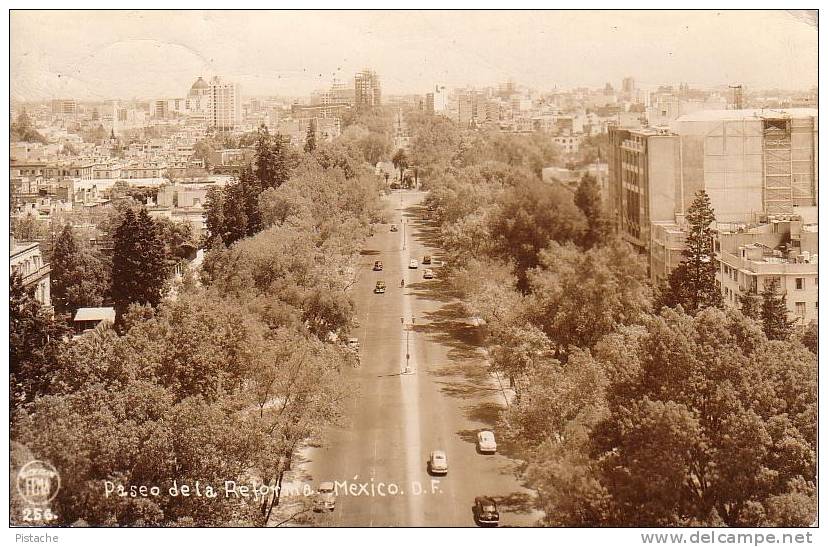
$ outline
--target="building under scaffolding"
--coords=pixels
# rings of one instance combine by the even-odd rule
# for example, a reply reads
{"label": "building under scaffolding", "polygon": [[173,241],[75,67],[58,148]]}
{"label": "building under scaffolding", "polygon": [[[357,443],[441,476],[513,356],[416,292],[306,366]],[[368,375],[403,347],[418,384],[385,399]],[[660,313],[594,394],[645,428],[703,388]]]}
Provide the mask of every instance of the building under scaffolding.
{"label": "building under scaffolding", "polygon": [[648,128],[637,130],[610,128],[610,208],[620,232],[628,241],[644,251],[649,251],[652,222],[675,222],[680,225],[697,191],[704,189],[709,196],[718,222],[747,223],[774,216],[805,212],[806,208],[815,208],[818,202],[817,173],[817,143],[818,111],[814,109],[787,109],[783,110],[724,110],[702,111],[681,117],[671,123],[669,130]]}

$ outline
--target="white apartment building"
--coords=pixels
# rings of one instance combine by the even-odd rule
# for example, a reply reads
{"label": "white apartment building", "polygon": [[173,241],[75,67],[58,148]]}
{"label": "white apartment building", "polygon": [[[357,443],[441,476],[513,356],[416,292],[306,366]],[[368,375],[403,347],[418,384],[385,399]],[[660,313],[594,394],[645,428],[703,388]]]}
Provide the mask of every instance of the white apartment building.
{"label": "white apartment building", "polygon": [[746,294],[760,295],[766,286],[773,280],[777,280],[781,292],[785,294],[790,319],[803,324],[818,320],[818,231],[817,224],[803,224],[802,216],[779,217],[758,226],[720,227],[715,236],[715,248],[719,268],[717,279],[726,305],[740,308],[740,296]]}
{"label": "white apartment building", "polygon": [[208,106],[208,125],[212,128],[222,131],[232,131],[242,122],[241,107],[240,86],[236,83],[224,82],[218,77],[214,77],[210,82],[208,86],[209,105]]}

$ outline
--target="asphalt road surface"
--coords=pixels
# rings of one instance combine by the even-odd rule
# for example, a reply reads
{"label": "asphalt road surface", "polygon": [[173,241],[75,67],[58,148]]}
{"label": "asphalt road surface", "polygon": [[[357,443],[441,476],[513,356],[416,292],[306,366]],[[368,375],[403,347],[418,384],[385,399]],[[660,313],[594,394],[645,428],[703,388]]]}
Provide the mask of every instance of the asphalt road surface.
{"label": "asphalt road surface", "polygon": [[[497,413],[507,402],[497,379],[487,371],[478,331],[440,279],[440,266],[432,266],[437,278],[424,281],[423,255],[441,258],[434,241],[435,229],[423,216],[424,192],[398,191],[389,198],[399,232],[390,232],[390,225],[380,225],[359,258],[357,285],[352,289],[360,325],[354,334],[360,341],[361,367],[346,372],[355,385],[355,397],[346,412],[348,424],[327,432],[321,446],[304,450],[293,477],[315,487],[322,481],[335,481],[338,491],[336,508],[332,513],[314,514],[313,523],[318,526],[475,526],[472,510],[475,496],[490,495],[498,501],[502,526],[531,526],[541,516],[532,510],[532,492],[522,486],[516,471],[518,463],[508,457],[508,446],[494,456],[477,453],[476,436],[479,430],[496,430]],[[426,464],[430,450],[445,450],[450,470],[444,478],[429,475]],[[386,281],[386,294],[373,294],[376,280]],[[384,262],[383,272],[371,271],[375,259]],[[408,269],[411,257],[421,262],[418,269]],[[412,374],[404,374],[407,353]]]}

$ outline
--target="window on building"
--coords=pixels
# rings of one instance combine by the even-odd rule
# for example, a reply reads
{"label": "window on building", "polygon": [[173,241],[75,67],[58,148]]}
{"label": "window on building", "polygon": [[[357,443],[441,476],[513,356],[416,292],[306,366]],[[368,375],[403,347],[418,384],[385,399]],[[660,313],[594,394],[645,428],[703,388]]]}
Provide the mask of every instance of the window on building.
{"label": "window on building", "polygon": [[801,317],[804,317],[806,312],[806,303],[804,302],[796,302],[795,305],[796,314]]}
{"label": "window on building", "polygon": [[795,278],[795,286],[796,290],[803,290],[804,288],[804,278]]}

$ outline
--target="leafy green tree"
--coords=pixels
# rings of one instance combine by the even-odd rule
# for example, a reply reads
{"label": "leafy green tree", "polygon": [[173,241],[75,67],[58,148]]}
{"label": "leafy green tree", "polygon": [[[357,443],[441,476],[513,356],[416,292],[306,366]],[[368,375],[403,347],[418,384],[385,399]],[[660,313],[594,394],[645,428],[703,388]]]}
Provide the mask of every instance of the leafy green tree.
{"label": "leafy green tree", "polygon": [[681,305],[687,313],[694,314],[707,307],[723,307],[722,296],[716,282],[717,267],[713,249],[713,231],[710,225],[716,220],[709,197],[704,190],[699,190],[687,212],[688,231],[685,248],[682,252],[683,260],[670,274],[668,280],[669,288],[662,296],[661,305],[671,307]]}
{"label": "leafy green tree", "polygon": [[602,247],[595,247],[585,252],[572,245],[562,246],[554,242],[540,254],[540,267],[529,274],[529,287],[537,306],[534,322],[541,328],[555,345],[559,356],[567,353],[569,347],[591,348],[603,337],[622,325],[639,324],[650,310],[652,297],[648,282],[646,265],[627,244],[617,240]]}
{"label": "leafy green tree", "polygon": [[815,509],[815,498],[800,498],[805,506],[769,519],[770,508],[780,496],[792,497],[795,483],[814,484],[816,468],[816,358],[800,344],[768,340],[755,323],[737,312],[706,308],[693,317],[670,309],[647,323],[647,334],[634,338],[617,337],[596,348],[596,358],[605,362],[610,382],[607,392],[608,413],[593,431],[593,457],[600,462],[601,480],[612,498],[613,512],[610,523],[621,525],[679,525],[683,523],[742,525],[776,525],[780,521],[805,525]]}
{"label": "leafy green tree", "polygon": [[550,240],[562,243],[579,240],[585,228],[586,222],[580,210],[574,205],[571,193],[558,186],[546,184],[539,181],[533,181],[507,189],[500,200],[498,209],[491,219],[490,231],[495,237],[494,246],[497,253],[504,258],[514,260],[520,290],[528,290],[527,270],[537,266],[540,252],[549,245]]}
{"label": "leafy green tree", "polygon": [[12,220],[12,232],[16,239],[20,241],[35,241],[43,239],[48,236],[48,228],[47,224],[39,220],[34,213],[28,213],[21,216],[15,216]]}
{"label": "leafy green tree", "polygon": [[223,239],[225,235],[225,226],[224,209],[225,193],[222,188],[213,187],[208,190],[205,201],[205,212],[207,235],[207,245],[212,244],[212,242],[218,239]]}
{"label": "leafy green tree", "polygon": [[411,136],[410,142],[411,160],[423,173],[426,178],[434,177],[442,173],[449,167],[461,141],[461,133],[457,123],[444,116],[433,116],[411,112],[406,114],[406,124]]}
{"label": "leafy green tree", "polygon": [[316,123],[314,118],[309,123],[305,141],[304,150],[307,153],[311,153],[315,150],[317,145],[316,140]]}
{"label": "leafy green tree", "polygon": [[52,285],[51,290],[52,301],[59,313],[66,312],[72,313],[80,307],[93,307],[101,305],[109,293],[109,267],[100,255],[86,248],[79,248],[71,225],[67,224],[60,233],[53,248],[50,260]]}
{"label": "leafy green tree", "polygon": [[267,127],[263,123],[257,131],[255,167],[255,176],[261,190],[279,186],[289,178],[291,167],[290,151],[280,134],[271,135]]}
{"label": "leafy green tree", "polygon": [[313,153],[313,157],[320,166],[325,169],[341,169],[346,179],[353,179],[366,171],[364,167],[360,163],[357,151],[344,145],[337,141],[332,142],[323,142],[316,145]]}
{"label": "leafy green tree", "polygon": [[798,333],[799,340],[814,354],[818,354],[818,325],[816,321],[812,321],[800,329]]}
{"label": "leafy green tree", "polygon": [[596,178],[585,172],[575,193],[574,202],[583,213],[587,222],[587,228],[582,237],[582,246],[587,249],[605,242],[610,237],[611,227],[603,206],[600,189]]}
{"label": "leafy green tree", "polygon": [[183,247],[187,245],[195,246],[192,225],[188,222],[175,221],[165,217],[161,217],[154,220],[156,225],[159,237],[163,243],[165,258],[171,264],[183,258]]}
{"label": "leafy green tree", "polygon": [[404,149],[397,150],[392,158],[392,162],[395,168],[399,169],[400,173],[400,181],[404,180],[403,179],[403,174],[405,170],[409,165],[409,159]]}
{"label": "leafy green tree", "polygon": [[48,393],[51,376],[55,371],[59,357],[64,347],[64,339],[70,332],[64,317],[56,318],[34,298],[33,288],[24,288],[21,277],[17,274],[12,274],[10,278],[9,334],[10,358],[10,397],[12,409],[30,403],[38,396]]}
{"label": "leafy green tree", "polygon": [[249,209],[248,204],[249,193],[247,190],[247,181],[241,179],[224,187],[223,217],[224,222],[222,238],[226,245],[230,245],[246,236],[248,232],[248,218],[247,213]]}
{"label": "leafy green tree", "polygon": [[112,286],[112,296],[119,316],[123,315],[130,303],[148,304],[154,307],[159,304],[166,283],[168,272],[163,243],[159,236],[157,227],[144,208],[137,215],[129,208],[124,214],[123,219],[114,236],[115,247],[113,257]]}
{"label": "leafy green tree", "polygon": [[762,303],[760,313],[764,332],[769,339],[776,340],[785,340],[789,338],[792,332],[792,327],[795,321],[788,319],[788,311],[786,301],[786,295],[780,291],[778,279],[772,278],[769,282],[765,284],[762,294]]}
{"label": "leafy green tree", "polygon": [[760,319],[761,304],[761,300],[757,295],[750,293],[740,294],[739,297],[740,309],[743,315],[752,319]]}

